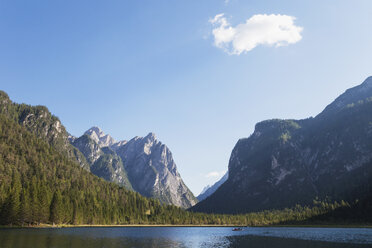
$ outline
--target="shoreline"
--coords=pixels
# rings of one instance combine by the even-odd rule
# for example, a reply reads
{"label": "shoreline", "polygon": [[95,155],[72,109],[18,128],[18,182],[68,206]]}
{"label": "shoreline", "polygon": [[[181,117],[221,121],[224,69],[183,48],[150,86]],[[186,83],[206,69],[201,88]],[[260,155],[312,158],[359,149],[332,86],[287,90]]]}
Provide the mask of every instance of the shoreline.
{"label": "shoreline", "polygon": [[80,225],[62,224],[58,225],[46,224],[41,224],[37,225],[31,225],[23,226],[19,225],[5,226],[0,226],[0,229],[15,229],[20,228],[29,229],[37,229],[70,228],[110,228],[131,227],[135,228],[142,227],[227,227],[234,228],[232,227],[259,228],[270,228],[274,227],[285,228],[372,228],[372,225],[368,224],[363,225],[363,224],[358,225],[358,224],[343,225],[339,224],[330,224],[318,225],[314,224],[304,225],[272,225],[256,226],[234,225],[195,225],[187,224],[183,225],[175,224],[176,225],[168,224],[127,224],[109,225],[91,224],[93,225],[85,224]]}

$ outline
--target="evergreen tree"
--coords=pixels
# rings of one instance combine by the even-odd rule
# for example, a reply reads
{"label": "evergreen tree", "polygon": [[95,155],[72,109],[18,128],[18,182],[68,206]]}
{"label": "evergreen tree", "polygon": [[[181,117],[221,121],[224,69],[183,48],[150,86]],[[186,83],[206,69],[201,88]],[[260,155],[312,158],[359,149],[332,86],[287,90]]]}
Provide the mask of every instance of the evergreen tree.
{"label": "evergreen tree", "polygon": [[30,203],[30,198],[28,193],[25,188],[24,190],[23,188],[20,198],[20,209],[19,218],[22,225],[25,223],[30,223],[31,219],[32,219],[32,215]]}
{"label": "evergreen tree", "polygon": [[10,192],[6,201],[3,207],[3,215],[2,219],[4,220],[6,224],[13,224],[18,222],[19,220],[20,206],[20,197],[21,185],[20,178],[19,174],[15,171],[13,171],[12,180],[10,191]]}
{"label": "evergreen tree", "polygon": [[54,194],[52,200],[50,207],[50,222],[56,224],[58,224],[62,222],[63,218],[63,211],[62,200],[62,196],[58,189]]}

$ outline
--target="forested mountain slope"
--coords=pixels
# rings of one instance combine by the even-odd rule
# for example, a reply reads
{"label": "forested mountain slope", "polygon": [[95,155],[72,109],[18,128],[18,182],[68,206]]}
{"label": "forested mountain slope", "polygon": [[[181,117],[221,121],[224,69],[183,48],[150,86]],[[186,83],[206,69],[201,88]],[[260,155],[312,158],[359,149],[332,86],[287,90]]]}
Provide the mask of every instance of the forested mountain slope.
{"label": "forested mountain slope", "polygon": [[97,177],[82,168],[76,163],[60,153],[43,140],[39,139],[20,125],[0,114],[0,198],[1,224],[18,223],[36,223],[40,222],[71,223],[127,223],[133,221],[137,222],[147,219],[146,213],[147,209],[155,212],[162,209],[158,201],[141,197],[138,193],[132,192]]}
{"label": "forested mountain slope", "polygon": [[84,157],[79,150],[74,147],[69,143],[68,136],[69,136],[65,128],[57,117],[53,116],[45,106],[33,106],[25,104],[18,104],[12,102],[4,91],[0,91],[0,114],[1,114],[23,126],[29,131],[35,134],[39,138],[43,139],[60,152],[79,163],[79,165],[89,171],[89,165]]}

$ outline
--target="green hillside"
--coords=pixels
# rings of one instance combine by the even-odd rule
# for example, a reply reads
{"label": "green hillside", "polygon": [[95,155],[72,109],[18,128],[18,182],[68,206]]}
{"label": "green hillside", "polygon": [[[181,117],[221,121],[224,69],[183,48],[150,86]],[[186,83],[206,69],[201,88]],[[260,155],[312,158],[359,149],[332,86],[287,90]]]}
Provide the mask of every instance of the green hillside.
{"label": "green hillside", "polygon": [[5,92],[0,90],[0,113],[24,127],[30,132],[34,133],[37,137],[42,139],[58,150],[61,153],[71,159],[78,162],[80,166],[89,171],[89,165],[84,156],[81,152],[70,144],[68,140],[68,133],[58,118],[50,113],[47,107],[43,106],[33,106],[25,104],[20,104],[12,102],[9,97]]}
{"label": "green hillside", "polygon": [[164,210],[158,201],[144,198],[138,194],[104,181],[78,166],[78,164],[62,155],[48,144],[13,121],[0,114],[0,194],[1,224],[20,223],[46,223],[50,222],[61,223],[99,223],[103,224],[114,223],[140,223],[149,220],[146,211],[150,210],[153,214]]}

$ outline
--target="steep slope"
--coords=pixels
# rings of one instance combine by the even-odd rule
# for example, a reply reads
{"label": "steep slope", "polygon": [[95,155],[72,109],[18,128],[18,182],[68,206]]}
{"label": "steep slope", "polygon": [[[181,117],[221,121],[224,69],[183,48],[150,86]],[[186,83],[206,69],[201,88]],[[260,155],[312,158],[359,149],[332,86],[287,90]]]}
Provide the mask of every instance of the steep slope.
{"label": "steep slope", "polygon": [[[90,166],[90,171],[95,175],[104,179],[108,181],[113,182],[130,190],[132,190],[131,184],[129,181],[121,159],[113,150],[106,146],[102,147],[94,140],[88,135],[93,133],[89,133],[77,138],[72,140],[72,144],[84,155]],[[101,145],[107,144],[107,142],[101,143]]]}
{"label": "steep slope", "polygon": [[313,199],[317,197],[321,199],[344,200],[352,201],[358,198],[364,197],[365,192],[369,192],[372,180],[372,76],[360,85],[348,90],[329,105],[316,117],[303,120],[270,120],[261,122],[256,125],[254,133],[248,138],[239,140],[232,152],[229,163],[229,178],[216,192],[193,208],[194,211],[226,213],[240,213],[268,209],[290,207],[296,204],[311,204]]}
{"label": "steep slope", "polygon": [[13,103],[5,92],[0,91],[0,114],[4,114],[6,117],[11,119],[23,126],[28,130],[44,140],[68,157],[78,162],[80,166],[88,170],[89,170],[89,166],[83,155],[69,143],[68,134],[65,128],[61,123],[59,119],[51,114],[46,107],[42,106],[29,106],[31,105]]}
{"label": "steep slope", "polygon": [[228,173],[224,173],[226,174],[219,180],[211,186],[210,185],[206,186],[203,190],[197,197],[198,201],[201,201],[205,199],[214,193],[228,178]]}
{"label": "steep slope", "polygon": [[92,139],[87,135],[84,135],[80,137],[73,140],[72,145],[79,149],[80,151],[85,157],[90,166],[94,164],[99,158],[100,156],[104,154],[99,145]]}
{"label": "steep slope", "polygon": [[134,189],[142,195],[150,197],[154,197],[167,204],[171,204],[185,208],[193,206],[197,201],[190,190],[186,186],[177,170],[177,168],[170,151],[167,146],[158,141],[153,133],[149,133],[146,137],[136,137],[123,145],[116,148],[116,152],[122,159],[130,180]]}
{"label": "steep slope", "polygon": [[177,170],[176,165],[168,148],[154,137],[156,136],[151,133],[144,138],[136,137],[129,141],[123,141],[115,142],[111,136],[105,134],[99,127],[91,127],[82,137],[75,139],[71,139],[73,145],[83,153],[90,165],[92,173],[109,181],[117,183],[124,186],[129,189],[133,189],[144,196],[158,198],[162,203],[171,204],[184,208],[188,208],[194,205],[197,201],[191,192],[183,182]]}
{"label": "steep slope", "polygon": [[114,139],[109,135],[108,134],[104,134],[102,130],[98,127],[95,126],[86,131],[84,134],[89,136],[92,139],[101,147],[105,147],[113,145],[115,143],[116,143]]}

